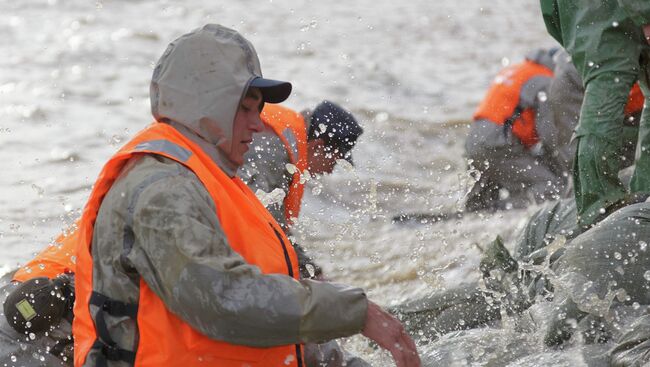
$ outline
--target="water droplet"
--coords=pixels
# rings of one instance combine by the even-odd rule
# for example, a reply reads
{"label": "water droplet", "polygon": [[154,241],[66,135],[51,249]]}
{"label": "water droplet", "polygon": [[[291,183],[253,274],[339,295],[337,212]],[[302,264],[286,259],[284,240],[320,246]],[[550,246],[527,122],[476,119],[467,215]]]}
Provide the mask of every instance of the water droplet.
{"label": "water droplet", "polygon": [[314,196],[316,196],[320,195],[322,191],[322,187],[318,185],[317,185],[313,187],[311,191]]}
{"label": "water droplet", "polygon": [[109,143],[113,146],[117,145],[121,143],[122,139],[121,137],[117,135],[113,135],[110,139]]}
{"label": "water droplet", "polygon": [[43,197],[43,195],[45,191],[43,188],[35,184],[33,184],[32,183],[31,188],[34,189],[39,197]]}
{"label": "water droplet", "polygon": [[622,259],[622,254],[620,252],[616,252],[614,253],[614,257],[617,261],[618,260]]}
{"label": "water droplet", "polygon": [[300,184],[304,184],[305,183],[311,179],[311,176],[308,170],[306,170],[301,173],[303,174],[300,174],[300,181],[299,179]]}
{"label": "water droplet", "polygon": [[648,244],[644,241],[639,241],[639,243],[638,244],[641,251],[646,251]]}
{"label": "water droplet", "polygon": [[313,265],[308,263],[304,265],[306,266],[305,267],[310,276],[310,277],[314,277],[315,273],[315,269]]}
{"label": "water droplet", "polygon": [[542,102],[546,102],[548,98],[547,93],[543,91],[540,91],[537,96],[539,101]]}
{"label": "water droplet", "polygon": [[650,281],[650,270],[646,271],[644,274],[644,278],[648,281]]}
{"label": "water droplet", "polygon": [[17,357],[15,355],[11,355],[11,356],[10,358],[12,362],[16,362],[17,361]]}
{"label": "water droplet", "polygon": [[36,335],[33,333],[29,333],[29,338],[30,340],[34,340],[36,339]]}
{"label": "water droplet", "polygon": [[284,361],[285,366],[286,365],[290,365],[295,359],[294,355],[290,354],[289,356],[288,354]]}
{"label": "water droplet", "polygon": [[612,24],[613,27],[618,27],[619,25],[620,24],[616,21],[613,21]]}
{"label": "water droplet", "polygon": [[383,112],[379,112],[375,117],[375,121],[379,122],[383,122],[387,121],[389,117],[388,113]]}
{"label": "water droplet", "polygon": [[297,173],[298,172],[298,168],[294,165],[290,163],[287,163],[285,166],[286,169],[288,173],[293,174]]}

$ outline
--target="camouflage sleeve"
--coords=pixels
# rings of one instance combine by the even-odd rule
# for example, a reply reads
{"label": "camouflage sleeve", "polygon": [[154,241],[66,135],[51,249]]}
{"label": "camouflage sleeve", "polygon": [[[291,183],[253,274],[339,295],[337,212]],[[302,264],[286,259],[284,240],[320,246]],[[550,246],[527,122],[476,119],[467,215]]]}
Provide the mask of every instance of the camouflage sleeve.
{"label": "camouflage sleeve", "polygon": [[237,344],[260,347],[308,342],[318,342],[357,333],[364,327],[367,300],[361,289],[314,281],[297,281],[287,276],[262,274],[259,268],[248,263],[230,247],[215,212],[214,204],[196,176],[190,173],[163,178],[142,190],[134,208],[132,226],[136,240],[128,258],[149,287],[158,295],[170,310],[202,333],[211,338]]}
{"label": "camouflage sleeve", "polygon": [[505,133],[503,126],[485,119],[480,119],[472,122],[465,144],[465,150],[467,157],[479,161],[483,161],[493,156],[493,150],[507,148],[511,147],[513,143]]}
{"label": "camouflage sleeve", "polygon": [[635,23],[636,25],[641,26],[648,24],[650,24],[650,3],[646,0],[618,0],[618,3],[626,12]]}
{"label": "camouflage sleeve", "polygon": [[[286,165],[291,162],[282,142],[276,135],[271,132],[264,132],[255,135],[254,140],[249,151],[245,157],[245,163],[239,170],[239,175],[242,179],[249,187],[254,192],[261,190],[267,193],[279,188],[287,195],[291,179],[291,175],[287,172]],[[279,202],[268,205],[267,208],[279,224],[286,229],[287,225],[284,213],[285,210],[283,201],[281,199]]]}

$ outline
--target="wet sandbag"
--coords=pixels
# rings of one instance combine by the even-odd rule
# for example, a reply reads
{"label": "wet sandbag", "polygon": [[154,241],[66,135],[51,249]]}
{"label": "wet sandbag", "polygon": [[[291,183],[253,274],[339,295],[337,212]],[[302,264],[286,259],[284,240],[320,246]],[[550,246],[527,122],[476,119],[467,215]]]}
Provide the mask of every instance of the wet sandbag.
{"label": "wet sandbag", "polygon": [[645,366],[650,364],[650,315],[646,315],[637,319],[632,325],[629,331],[624,334],[619,340],[616,346],[612,349],[610,365],[614,367],[626,367]]}
{"label": "wet sandbag", "polygon": [[484,253],[480,261],[480,269],[483,275],[481,283],[465,283],[453,289],[442,291],[437,291],[425,297],[398,306],[394,310],[406,324],[407,328],[412,335],[418,335],[419,342],[424,343],[448,332],[468,329],[484,325],[491,321],[500,319],[501,311],[510,314],[517,313],[526,308],[530,305],[524,292],[513,292],[513,287],[518,289],[520,280],[516,262],[505,247],[499,236],[494,241],[485,247]]}
{"label": "wet sandbag", "polygon": [[576,237],[579,233],[577,222],[575,199],[565,199],[554,202],[547,203],[535,213],[531,217],[524,228],[517,237],[513,254],[513,257],[518,260],[522,260],[534,252],[547,246],[554,240],[556,235],[561,235],[569,239]]}
{"label": "wet sandbag", "polygon": [[551,266],[556,276],[552,281],[556,291],[566,296],[554,317],[557,321],[547,331],[547,341],[553,339],[551,335],[559,335],[564,332],[558,328],[566,327],[567,322],[578,321],[587,314],[598,316],[611,323],[615,321],[613,307],[619,305],[650,304],[649,280],[645,277],[650,278],[650,251],[646,241],[650,241],[650,203],[641,203],[624,207],[611,215],[597,225],[566,244],[564,254]]}
{"label": "wet sandbag", "polygon": [[435,292],[425,297],[394,307],[391,311],[399,317],[404,324],[408,332],[416,337],[418,343],[425,344],[432,340],[436,340],[441,335],[452,331],[473,328],[484,324],[499,317],[499,310],[489,304],[476,283],[467,283],[453,289]]}
{"label": "wet sandbag", "polygon": [[436,366],[472,366],[476,365],[489,366],[505,366],[510,363],[540,350],[539,342],[533,334],[524,334],[502,329],[482,328],[449,333],[443,336],[435,342],[420,348],[420,355],[423,366],[431,367]]}
{"label": "wet sandbag", "polygon": [[582,345],[572,348],[568,348],[561,350],[553,350],[532,354],[524,357],[506,365],[506,367],[537,367],[542,366],[565,367],[609,367],[609,356],[608,352],[611,347],[611,344],[595,344],[591,345]]}

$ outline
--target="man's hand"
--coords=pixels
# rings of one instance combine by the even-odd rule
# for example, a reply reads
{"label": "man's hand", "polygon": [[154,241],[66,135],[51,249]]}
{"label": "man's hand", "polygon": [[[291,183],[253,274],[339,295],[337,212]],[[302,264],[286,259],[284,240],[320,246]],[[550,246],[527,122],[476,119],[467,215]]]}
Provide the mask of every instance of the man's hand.
{"label": "man's hand", "polygon": [[650,24],[647,24],[642,27],[645,38],[647,43],[650,44]]}
{"label": "man's hand", "polygon": [[420,367],[421,363],[417,351],[415,344],[398,320],[375,304],[375,303],[368,301],[368,307],[365,326],[362,332],[363,335],[374,341],[381,347],[389,351],[392,355],[397,367]]}

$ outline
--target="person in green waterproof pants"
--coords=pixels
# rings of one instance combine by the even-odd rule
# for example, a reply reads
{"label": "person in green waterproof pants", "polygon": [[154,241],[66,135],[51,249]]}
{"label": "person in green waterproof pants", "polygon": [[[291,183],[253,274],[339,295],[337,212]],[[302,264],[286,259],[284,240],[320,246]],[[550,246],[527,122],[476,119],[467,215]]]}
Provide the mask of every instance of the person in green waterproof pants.
{"label": "person in green waterproof pants", "polygon": [[631,86],[639,79],[647,107],[650,100],[648,65],[650,58],[650,46],[646,36],[650,36],[650,0],[540,0],[545,23],[548,31],[571,55],[573,63],[581,74],[585,89],[579,124],[574,135],[578,146],[573,171],[579,225],[587,227],[596,223],[621,205],[638,201],[650,191],[650,115],[644,106],[639,131],[640,157],[637,162],[629,194],[618,177],[621,160],[618,153],[622,143],[624,109]]}

